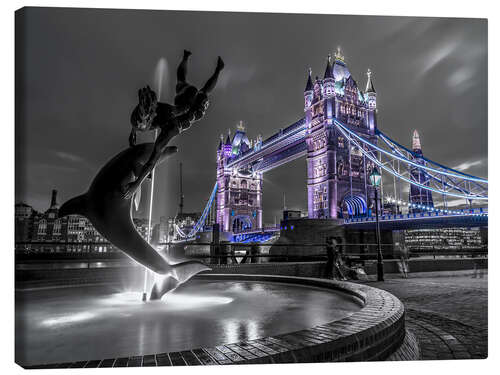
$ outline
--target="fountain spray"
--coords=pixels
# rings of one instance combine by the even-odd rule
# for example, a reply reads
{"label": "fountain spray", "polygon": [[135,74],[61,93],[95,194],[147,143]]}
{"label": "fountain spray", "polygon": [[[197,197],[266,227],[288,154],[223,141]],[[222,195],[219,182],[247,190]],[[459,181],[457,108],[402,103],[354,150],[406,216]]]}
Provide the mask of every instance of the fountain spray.
{"label": "fountain spray", "polygon": [[[163,86],[163,82],[167,68],[167,63],[166,59],[162,57],[158,62],[155,71],[155,80],[157,83],[158,101],[160,101]],[[154,167],[151,173],[150,196],[149,204],[148,223],[148,233],[147,242],[151,245],[152,235],[152,219],[153,199],[154,193],[155,169]],[[147,301],[147,285],[149,270],[145,267],[144,282],[142,297],[142,301]],[[158,129],[156,129],[154,135],[154,143],[158,135]]]}
{"label": "fountain spray", "polygon": [[[155,171],[154,167],[151,173],[150,196],[149,204],[148,227],[148,233],[147,242],[151,245],[152,235],[152,217],[153,201],[154,191]],[[143,301],[146,301],[147,297],[147,288],[148,272],[148,268],[145,268],[144,284],[142,298]],[[156,141],[158,130],[155,130],[154,136],[154,140]]]}

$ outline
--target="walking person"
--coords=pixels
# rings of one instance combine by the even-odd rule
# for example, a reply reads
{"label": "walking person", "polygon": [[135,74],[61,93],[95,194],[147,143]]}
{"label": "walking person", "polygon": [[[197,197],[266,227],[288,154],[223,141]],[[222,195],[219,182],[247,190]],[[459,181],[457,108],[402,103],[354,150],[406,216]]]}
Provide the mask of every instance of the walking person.
{"label": "walking person", "polygon": [[326,247],[327,261],[325,265],[325,269],[324,274],[325,278],[332,279],[333,279],[334,275],[333,271],[334,265],[334,254],[335,250],[334,249],[333,238],[331,237],[327,237],[326,240]]}
{"label": "walking person", "polygon": [[347,280],[342,270],[344,266],[343,262],[342,255],[340,248],[339,243],[341,243],[341,239],[340,238],[334,239],[336,238],[332,238],[331,240],[334,247],[334,277],[335,279],[344,281]]}
{"label": "walking person", "polygon": [[409,256],[409,251],[407,246],[403,243],[400,247],[399,255],[400,259],[399,264],[400,271],[403,275],[404,278],[408,278],[408,274],[409,268],[408,264]]}
{"label": "walking person", "polygon": [[476,277],[483,278],[484,274],[483,270],[481,267],[480,260],[476,258],[475,260],[474,258],[474,272],[472,278],[478,278]]}

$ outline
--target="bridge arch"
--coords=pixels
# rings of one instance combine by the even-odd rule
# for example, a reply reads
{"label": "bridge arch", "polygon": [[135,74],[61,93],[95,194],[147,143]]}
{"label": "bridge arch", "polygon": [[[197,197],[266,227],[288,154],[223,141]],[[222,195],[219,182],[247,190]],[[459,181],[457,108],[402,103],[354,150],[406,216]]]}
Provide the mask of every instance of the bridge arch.
{"label": "bridge arch", "polygon": [[235,217],[234,218],[232,222],[232,229],[233,233],[238,232],[240,232],[244,230],[252,229],[252,221],[250,217],[245,215],[239,215]]}
{"label": "bridge arch", "polygon": [[342,214],[344,218],[350,218],[366,216],[367,212],[367,204],[364,197],[357,195],[348,195],[343,198],[341,205]]}

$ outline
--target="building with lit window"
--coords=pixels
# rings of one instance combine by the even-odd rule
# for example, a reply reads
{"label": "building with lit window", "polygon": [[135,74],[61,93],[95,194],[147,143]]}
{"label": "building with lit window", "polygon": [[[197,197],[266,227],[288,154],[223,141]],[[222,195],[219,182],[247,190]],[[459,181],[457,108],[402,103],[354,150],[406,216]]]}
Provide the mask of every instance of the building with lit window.
{"label": "building with lit window", "polygon": [[25,250],[29,249],[29,243],[32,239],[33,227],[33,221],[36,211],[30,206],[22,202],[15,205],[15,234],[16,250]]}
{"label": "building with lit window", "polygon": [[80,253],[83,252],[93,252],[104,253],[116,250],[92,225],[88,219],[82,216],[76,215],[70,215],[66,217],[59,217],[59,206],[57,202],[57,190],[53,190],[49,208],[43,213],[36,212],[31,206],[24,203],[20,203],[16,204],[15,222],[16,242],[16,251],[46,252],[50,253],[65,252]]}
{"label": "building with lit window", "polygon": [[455,228],[417,229],[408,230],[404,231],[404,241],[409,250],[414,253],[423,252],[428,252],[436,250],[477,250],[487,246],[487,236],[485,241],[484,231],[479,228],[463,228],[457,227]]}

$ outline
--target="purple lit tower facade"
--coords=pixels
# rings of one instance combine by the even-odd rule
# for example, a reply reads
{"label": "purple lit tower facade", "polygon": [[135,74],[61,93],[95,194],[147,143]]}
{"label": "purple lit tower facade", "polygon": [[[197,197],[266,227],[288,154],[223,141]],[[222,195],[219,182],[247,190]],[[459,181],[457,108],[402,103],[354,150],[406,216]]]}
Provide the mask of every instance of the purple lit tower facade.
{"label": "purple lit tower facade", "polygon": [[305,102],[305,116],[308,178],[307,182],[308,196],[308,215],[309,219],[365,216],[372,205],[373,189],[370,185],[368,177],[373,167],[372,163],[364,157],[359,149],[349,143],[333,125],[334,120],[338,120],[361,136],[376,144],[376,122],[377,98],[369,69],[365,92],[361,91],[345,64],[344,56],[337,50],[334,63],[329,55],[323,79],[316,78],[313,83],[310,70],[304,94]]}
{"label": "purple lit tower facade", "polygon": [[252,148],[252,144],[245,133],[245,129],[240,121],[232,140],[229,133],[224,141],[222,135],[217,151],[217,181],[218,187],[216,199],[216,204],[217,210],[216,221],[220,226],[222,231],[236,233],[244,230],[262,228],[262,173],[258,172],[254,172],[249,169],[232,168],[227,166],[228,162],[246,152]]}
{"label": "purple lit tower facade", "polygon": [[[409,199],[410,203],[416,204],[418,206],[410,208],[410,212],[413,213],[425,212],[428,210],[424,207],[433,208],[433,200],[431,191],[414,185],[410,183]],[[412,138],[412,147],[414,159],[415,162],[421,165],[425,165],[426,163],[423,156],[420,138],[418,131],[414,130]],[[411,179],[425,186],[429,186],[430,182],[430,178],[424,170],[415,167],[410,170]],[[419,204],[422,207],[418,207]]]}

